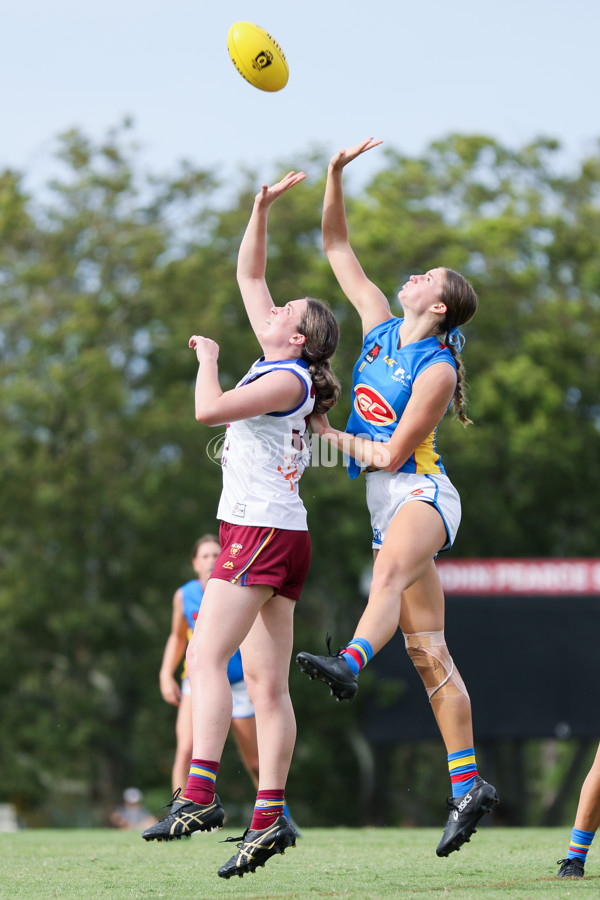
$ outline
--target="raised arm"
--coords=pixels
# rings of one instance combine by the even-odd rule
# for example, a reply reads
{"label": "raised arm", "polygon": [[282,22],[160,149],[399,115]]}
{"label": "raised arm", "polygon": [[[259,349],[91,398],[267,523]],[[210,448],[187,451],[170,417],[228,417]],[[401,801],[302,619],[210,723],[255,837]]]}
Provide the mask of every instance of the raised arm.
{"label": "raised arm", "polygon": [[391,317],[389,304],[384,294],[365,274],[350,245],[346,217],[342,184],[342,176],[343,168],[356,157],[383,142],[370,138],[351,148],[341,150],[331,159],[328,169],[323,208],[322,225],[323,247],[340,286],[361,317],[364,335],[377,325]]}
{"label": "raised arm", "polygon": [[267,254],[267,219],[270,206],[281,195],[306,177],[304,172],[298,173],[291,171],[282,180],[270,187],[263,185],[260,192],[256,195],[251,216],[239,249],[237,269],[237,279],[250,323],[255,333],[261,328],[271,309],[273,302],[265,278]]}
{"label": "raised arm", "polygon": [[274,412],[286,412],[302,403],[306,393],[305,384],[291,371],[271,371],[249,383],[229,391],[223,392],[220,386],[218,370],[218,345],[210,339],[194,334],[189,341],[189,347],[195,350],[199,365],[196,382],[195,395],[195,415],[197,420],[207,425],[214,426]]}

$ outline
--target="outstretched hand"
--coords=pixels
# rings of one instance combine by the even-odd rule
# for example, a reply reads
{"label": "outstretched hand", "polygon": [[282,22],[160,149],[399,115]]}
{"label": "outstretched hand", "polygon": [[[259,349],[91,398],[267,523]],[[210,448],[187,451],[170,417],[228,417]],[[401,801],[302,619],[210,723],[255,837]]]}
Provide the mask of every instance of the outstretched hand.
{"label": "outstretched hand", "polygon": [[333,168],[342,168],[361,154],[383,143],[382,139],[375,139],[371,137],[352,147],[340,150],[330,159],[330,166]]}
{"label": "outstretched hand", "polygon": [[188,345],[190,348],[196,351],[196,355],[199,362],[203,359],[213,359],[214,361],[218,360],[219,351],[219,347],[217,343],[211,339],[197,335],[193,335],[189,340]]}
{"label": "outstretched hand", "polygon": [[306,178],[306,174],[302,172],[289,171],[281,180],[270,187],[264,184],[262,186],[261,191],[257,194],[255,199],[257,203],[263,204],[269,206],[280,196],[298,183]]}

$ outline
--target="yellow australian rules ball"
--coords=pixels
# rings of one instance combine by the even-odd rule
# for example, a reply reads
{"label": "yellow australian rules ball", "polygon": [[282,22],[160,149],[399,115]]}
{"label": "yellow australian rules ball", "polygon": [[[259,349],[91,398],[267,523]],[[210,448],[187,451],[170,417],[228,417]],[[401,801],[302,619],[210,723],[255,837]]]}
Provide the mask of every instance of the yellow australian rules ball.
{"label": "yellow australian rules ball", "polygon": [[243,78],[258,89],[268,92],[275,92],[284,88],[288,81],[289,71],[285,55],[276,40],[264,29],[250,22],[238,21],[230,27],[227,38],[228,52],[236,68]]}

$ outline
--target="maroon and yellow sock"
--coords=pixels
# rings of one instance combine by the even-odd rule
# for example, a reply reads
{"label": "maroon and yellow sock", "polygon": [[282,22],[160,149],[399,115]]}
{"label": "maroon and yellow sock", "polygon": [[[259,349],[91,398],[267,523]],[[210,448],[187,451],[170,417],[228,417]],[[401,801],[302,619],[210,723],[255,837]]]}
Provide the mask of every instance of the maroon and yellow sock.
{"label": "maroon and yellow sock", "polygon": [[285,802],[285,791],[283,790],[266,790],[258,791],[253,816],[252,821],[250,826],[251,830],[262,830],[271,826],[283,813]]}
{"label": "maroon and yellow sock", "polygon": [[182,796],[200,805],[206,806],[212,803],[215,795],[215,783],[219,767],[219,762],[199,759],[192,759],[187,783]]}

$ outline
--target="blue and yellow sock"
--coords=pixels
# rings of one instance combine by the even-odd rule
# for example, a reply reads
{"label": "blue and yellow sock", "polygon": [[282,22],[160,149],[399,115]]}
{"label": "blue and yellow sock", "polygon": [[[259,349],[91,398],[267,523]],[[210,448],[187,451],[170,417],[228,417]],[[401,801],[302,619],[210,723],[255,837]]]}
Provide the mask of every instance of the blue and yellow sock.
{"label": "blue and yellow sock", "polygon": [[578,858],[585,864],[586,858],[596,832],[586,831],[573,827],[571,835],[571,839],[567,855],[567,859]]}
{"label": "blue and yellow sock", "polygon": [[192,759],[187,783],[183,796],[187,799],[204,806],[208,805],[213,802],[215,791],[215,783],[219,767],[219,762],[199,759]]}
{"label": "blue and yellow sock", "polygon": [[257,794],[252,821],[250,827],[251,830],[262,830],[271,826],[283,814],[285,805],[285,792],[282,788],[281,790],[259,790]]}
{"label": "blue and yellow sock", "polygon": [[461,796],[471,790],[473,786],[475,778],[478,774],[474,748],[469,748],[449,754],[448,755],[448,765],[452,787],[452,796],[457,797]]}
{"label": "blue and yellow sock", "polygon": [[345,648],[340,651],[340,655],[344,657],[344,660],[348,665],[353,673],[357,675],[361,670],[373,657],[373,650],[371,645],[366,639],[358,638],[354,638]]}

